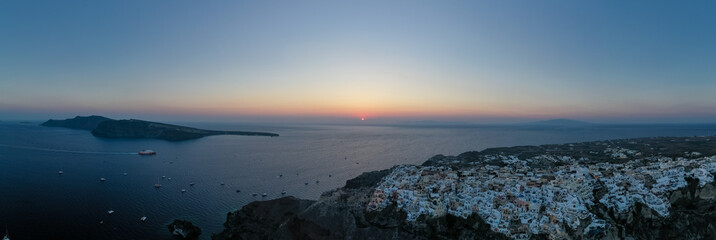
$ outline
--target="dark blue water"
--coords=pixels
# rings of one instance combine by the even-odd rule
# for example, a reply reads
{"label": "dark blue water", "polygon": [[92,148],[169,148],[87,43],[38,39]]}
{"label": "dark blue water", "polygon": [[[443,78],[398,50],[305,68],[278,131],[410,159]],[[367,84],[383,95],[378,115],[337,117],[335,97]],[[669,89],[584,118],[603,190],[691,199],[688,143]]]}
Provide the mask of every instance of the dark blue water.
{"label": "dark blue water", "polygon": [[[7,226],[14,240],[27,239],[171,239],[166,226],[173,218],[190,220],[203,229],[202,239],[209,239],[211,234],[221,231],[226,214],[252,201],[280,197],[282,191],[301,198],[316,199],[322,192],[343,186],[347,180],[367,171],[385,169],[397,164],[419,164],[435,154],[451,155],[490,147],[574,142],[634,137],[715,135],[715,125],[613,126],[596,126],[581,128],[488,127],[417,128],[366,126],[246,126],[226,124],[189,124],[195,127],[228,130],[270,131],[280,133],[281,137],[216,136],[181,142],[168,142],[157,140],[112,140],[96,138],[86,131],[44,127],[12,122],[0,122],[0,226]],[[158,155],[145,157],[134,154],[141,149],[154,149]],[[157,182],[163,185],[158,190],[153,187]],[[110,209],[116,211],[112,216],[105,213]],[[138,219],[143,216],[149,217],[145,223]]]}

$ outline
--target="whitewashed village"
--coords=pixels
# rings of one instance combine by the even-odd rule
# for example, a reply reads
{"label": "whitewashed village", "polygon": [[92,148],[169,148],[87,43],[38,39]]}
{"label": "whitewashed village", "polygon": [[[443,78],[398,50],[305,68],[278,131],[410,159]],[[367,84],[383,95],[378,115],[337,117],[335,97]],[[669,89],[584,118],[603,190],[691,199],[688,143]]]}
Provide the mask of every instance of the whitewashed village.
{"label": "whitewashed village", "polygon": [[[596,163],[585,158],[576,159],[569,156],[543,154],[523,159],[509,154],[496,154],[484,156],[487,160],[457,167],[447,165],[433,166],[404,165],[395,167],[392,172],[380,181],[366,207],[368,211],[379,211],[393,204],[407,213],[406,221],[413,222],[421,218],[439,217],[448,214],[464,218],[476,214],[488,224],[491,230],[515,239],[527,239],[536,234],[547,234],[550,239],[564,239],[569,237],[567,228],[575,229],[581,226],[584,234],[593,234],[603,230],[608,223],[589,211],[599,203],[616,212],[624,212],[640,203],[654,210],[658,215],[666,217],[671,213],[668,193],[687,185],[687,178],[698,179],[701,186],[713,181],[716,173],[716,156],[702,156],[697,152],[685,152],[682,157],[649,156],[642,157],[640,151],[610,146],[597,153],[622,162],[612,163],[607,161]],[[540,167],[540,162],[559,162],[559,166]]]}

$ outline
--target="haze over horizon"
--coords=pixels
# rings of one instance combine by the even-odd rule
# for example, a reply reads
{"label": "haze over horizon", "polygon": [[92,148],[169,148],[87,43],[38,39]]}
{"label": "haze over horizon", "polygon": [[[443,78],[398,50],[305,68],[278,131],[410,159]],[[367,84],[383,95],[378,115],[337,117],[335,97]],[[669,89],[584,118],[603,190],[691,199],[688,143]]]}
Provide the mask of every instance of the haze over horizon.
{"label": "haze over horizon", "polygon": [[492,2],[371,1],[253,2],[219,1],[207,2],[177,1],[0,1],[0,119],[56,119],[95,114],[115,118],[137,118],[160,121],[324,122],[349,123],[361,121],[388,122],[427,120],[489,123],[530,121],[563,118],[602,123],[716,123],[716,30],[716,3],[642,2],[573,2],[565,1],[531,2],[506,1]]}

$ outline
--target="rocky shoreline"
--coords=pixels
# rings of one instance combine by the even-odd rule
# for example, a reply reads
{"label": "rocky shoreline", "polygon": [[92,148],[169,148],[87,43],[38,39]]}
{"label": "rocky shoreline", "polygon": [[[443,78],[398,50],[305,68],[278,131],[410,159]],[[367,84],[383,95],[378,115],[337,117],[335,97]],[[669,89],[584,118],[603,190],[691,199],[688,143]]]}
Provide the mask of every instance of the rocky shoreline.
{"label": "rocky shoreline", "polygon": [[167,227],[172,236],[176,239],[187,240],[194,240],[198,239],[202,232],[201,228],[195,226],[190,222],[185,220],[181,220],[175,219],[172,223],[168,224]]}
{"label": "rocky shoreline", "polygon": [[[716,159],[716,138],[710,137],[680,137],[631,139],[568,144],[499,148],[464,153],[457,156],[435,156],[416,168],[423,172],[440,168],[445,172],[459,172],[468,169],[510,169],[518,174],[511,166],[515,165],[540,169],[575,169],[592,167],[602,178],[590,179],[592,190],[586,194],[595,200],[593,204],[585,204],[586,211],[574,225],[569,220],[575,220],[566,216],[557,219],[547,208],[535,209],[535,214],[550,216],[554,229],[520,230],[520,219],[514,216],[506,221],[508,232],[495,231],[496,222],[489,222],[477,211],[465,216],[456,216],[449,207],[445,213],[421,214],[413,221],[406,220],[413,210],[409,210],[397,194],[403,194],[408,189],[395,191],[389,196],[375,209],[368,207],[376,201],[376,193],[400,167],[367,173],[348,181],[344,187],[324,193],[318,200],[304,200],[291,197],[250,203],[237,212],[228,213],[224,231],[213,236],[213,240],[238,239],[553,239],[559,238],[572,239],[716,239],[716,185],[711,174],[697,178],[687,173],[700,169],[695,163],[703,163],[705,169],[711,169],[709,164]],[[669,171],[684,170],[684,176],[675,176],[682,184],[673,183],[675,188],[662,194],[667,204],[668,216],[640,202],[636,186],[628,185],[646,183],[648,190],[657,186],[656,182],[637,174],[632,182],[618,182],[613,185],[611,178],[620,176],[618,171],[629,173],[636,172],[628,169],[600,169],[595,165],[604,166],[633,166],[635,170],[639,167],[661,166]],[[620,189],[630,200],[632,204],[618,207],[605,197]],[[508,206],[519,197],[507,195],[506,201],[495,198]],[[448,201],[446,192],[434,195],[437,201]],[[457,195],[463,188],[452,188]],[[418,181],[426,181],[424,172]],[[524,230],[526,234],[515,233]]]}

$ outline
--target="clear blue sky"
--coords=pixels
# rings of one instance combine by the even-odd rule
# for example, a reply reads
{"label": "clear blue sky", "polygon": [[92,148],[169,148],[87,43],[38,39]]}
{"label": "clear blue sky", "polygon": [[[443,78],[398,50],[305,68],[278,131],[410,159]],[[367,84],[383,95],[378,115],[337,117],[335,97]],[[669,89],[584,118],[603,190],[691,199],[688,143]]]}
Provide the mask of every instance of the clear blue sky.
{"label": "clear blue sky", "polygon": [[77,115],[100,114],[121,118],[181,119],[204,120],[320,119],[353,118],[410,120],[513,121],[534,119],[567,118],[601,122],[716,122],[716,2],[699,1],[271,1],[0,1],[0,119],[67,117]]}

